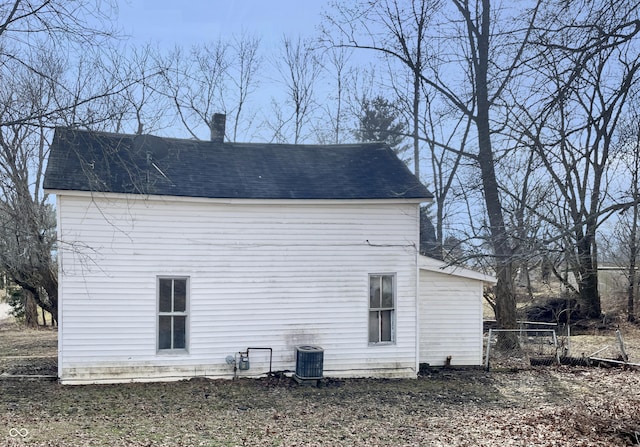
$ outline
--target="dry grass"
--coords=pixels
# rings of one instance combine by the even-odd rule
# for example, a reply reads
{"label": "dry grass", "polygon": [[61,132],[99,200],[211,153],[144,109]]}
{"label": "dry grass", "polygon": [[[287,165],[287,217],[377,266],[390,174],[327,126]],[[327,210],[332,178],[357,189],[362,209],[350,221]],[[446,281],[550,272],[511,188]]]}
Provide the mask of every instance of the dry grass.
{"label": "dry grass", "polygon": [[619,330],[623,341],[623,346],[630,362],[640,363],[640,327],[636,325],[624,322],[612,326],[605,330],[600,330],[596,328],[584,331],[571,337],[571,352],[573,356],[591,356],[598,351],[597,357],[606,358],[618,358],[622,353],[619,341],[616,335],[616,330]]}
{"label": "dry grass", "polygon": [[0,357],[15,356],[57,356],[57,332],[56,328],[48,327],[44,327],[37,329],[30,329],[23,326],[8,319],[4,320],[0,320]]}
{"label": "dry grass", "polygon": [[[640,444],[640,372],[636,370],[559,367],[514,372],[486,372],[478,370],[452,370],[434,369],[418,380],[327,380],[318,387],[303,387],[284,377],[256,380],[216,381],[202,379],[172,383],[74,386],[62,386],[52,381],[0,379],[0,445],[15,446],[368,446],[604,446]],[[44,353],[54,345],[55,331],[20,331],[0,325],[0,353],[16,353],[13,343]]]}
{"label": "dry grass", "polygon": [[49,327],[35,330],[26,328],[9,320],[0,320],[0,378],[4,375],[57,375],[57,329]]}

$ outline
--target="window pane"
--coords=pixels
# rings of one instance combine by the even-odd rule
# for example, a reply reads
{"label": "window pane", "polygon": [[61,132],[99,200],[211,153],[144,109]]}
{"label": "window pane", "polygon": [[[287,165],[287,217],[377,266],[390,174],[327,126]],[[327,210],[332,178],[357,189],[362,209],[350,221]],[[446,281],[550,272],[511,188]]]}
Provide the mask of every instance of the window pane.
{"label": "window pane", "polygon": [[376,311],[372,312],[369,312],[369,342],[375,343],[380,341],[379,338],[379,333],[378,312]]}
{"label": "window pane", "polygon": [[392,320],[392,311],[380,311],[381,329],[381,341],[387,342],[392,341],[392,332],[391,328]]}
{"label": "window pane", "polygon": [[159,349],[171,349],[171,318],[173,317],[167,316],[159,316]]}
{"label": "window pane", "polygon": [[175,316],[174,319],[174,336],[173,341],[174,339],[173,348],[176,349],[184,349],[186,346],[186,317],[182,316]]}
{"label": "window pane", "polygon": [[171,312],[172,310],[171,298],[172,288],[172,279],[159,279],[159,312]]}
{"label": "window pane", "polygon": [[391,308],[394,306],[393,293],[393,276],[382,276],[382,308]]}
{"label": "window pane", "polygon": [[184,312],[186,309],[186,280],[180,279],[176,279],[174,282],[174,312]]}
{"label": "window pane", "polygon": [[381,301],[380,278],[380,276],[370,276],[370,302],[369,306],[372,310],[380,307]]}

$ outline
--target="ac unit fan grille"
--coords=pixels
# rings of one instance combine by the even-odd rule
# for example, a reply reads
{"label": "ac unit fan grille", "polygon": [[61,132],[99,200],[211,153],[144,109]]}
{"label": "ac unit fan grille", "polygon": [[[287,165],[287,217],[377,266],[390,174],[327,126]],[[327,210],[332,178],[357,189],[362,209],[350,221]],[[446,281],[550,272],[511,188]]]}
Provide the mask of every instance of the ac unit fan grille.
{"label": "ac unit fan grille", "polygon": [[301,379],[319,379],[323,377],[323,360],[324,354],[323,349],[317,346],[298,346],[296,349],[296,376]]}

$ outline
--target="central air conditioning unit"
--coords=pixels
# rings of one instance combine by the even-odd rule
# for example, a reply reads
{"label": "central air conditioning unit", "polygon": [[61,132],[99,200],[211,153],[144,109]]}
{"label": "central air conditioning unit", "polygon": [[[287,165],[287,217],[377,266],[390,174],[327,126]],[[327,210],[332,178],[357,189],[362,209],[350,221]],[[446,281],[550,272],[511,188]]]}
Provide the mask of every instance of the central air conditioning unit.
{"label": "central air conditioning unit", "polygon": [[296,347],[296,369],[295,374],[296,378],[303,380],[315,380],[323,378],[323,364],[324,352],[322,348],[317,346],[304,345]]}

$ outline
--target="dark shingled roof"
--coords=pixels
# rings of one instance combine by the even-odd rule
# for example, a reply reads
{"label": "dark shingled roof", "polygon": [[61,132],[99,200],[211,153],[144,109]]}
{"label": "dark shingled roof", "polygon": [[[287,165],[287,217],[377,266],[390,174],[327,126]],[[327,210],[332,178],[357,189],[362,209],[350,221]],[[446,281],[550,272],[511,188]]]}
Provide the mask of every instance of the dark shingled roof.
{"label": "dark shingled roof", "polygon": [[285,199],[431,199],[431,195],[388,146],[381,143],[342,145],[304,145],[228,143],[162,138],[146,135],[138,136],[57,128],[51,148],[44,183],[46,189],[218,198]]}

